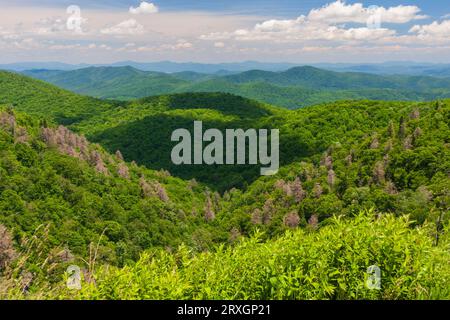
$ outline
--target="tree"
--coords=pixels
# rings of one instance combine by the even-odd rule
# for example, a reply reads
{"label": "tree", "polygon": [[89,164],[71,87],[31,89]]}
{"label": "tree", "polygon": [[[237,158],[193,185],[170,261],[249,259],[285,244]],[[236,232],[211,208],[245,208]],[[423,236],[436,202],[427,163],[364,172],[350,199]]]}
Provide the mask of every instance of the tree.
{"label": "tree", "polygon": [[296,202],[299,203],[306,197],[306,191],[304,191],[302,185],[301,181],[299,177],[296,177],[296,178],[292,184],[291,187],[292,192]]}
{"label": "tree", "polygon": [[11,234],[8,231],[4,225],[0,224],[0,271],[5,269],[13,262],[17,255],[16,251],[15,251]]}
{"label": "tree", "polygon": [[211,198],[209,193],[208,191],[206,198],[205,208],[204,209],[205,213],[205,217],[206,221],[213,221],[215,218],[215,213],[213,209],[213,206]]}
{"label": "tree", "polygon": [[294,228],[298,227],[300,220],[300,218],[296,212],[291,212],[285,216],[283,220],[285,226],[286,226],[290,228]]}

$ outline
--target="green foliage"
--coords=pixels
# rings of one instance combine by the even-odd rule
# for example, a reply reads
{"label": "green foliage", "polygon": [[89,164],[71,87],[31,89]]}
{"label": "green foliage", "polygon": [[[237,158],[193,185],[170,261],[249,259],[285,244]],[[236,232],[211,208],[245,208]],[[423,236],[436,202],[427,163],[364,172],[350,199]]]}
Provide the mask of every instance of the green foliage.
{"label": "green foliage", "polygon": [[[300,216],[300,224],[307,225],[310,218],[315,214],[320,222],[337,213],[351,217],[362,209],[373,208],[379,212],[390,212],[399,215],[409,214],[417,224],[434,220],[449,208],[450,184],[450,155],[449,144],[450,130],[449,126],[450,104],[446,102],[413,104],[401,103],[379,103],[375,102],[353,103],[346,102],[308,108],[297,111],[279,127],[286,139],[281,138],[282,159],[296,159],[282,167],[276,176],[260,178],[248,186],[245,192],[233,194],[229,201],[224,201],[224,212],[216,217],[231,228],[236,226],[242,234],[250,234],[256,227],[263,230],[270,236],[274,236],[286,228],[282,218],[292,211]],[[298,158],[291,152],[299,150],[292,145],[284,145],[289,140],[309,141]],[[263,223],[251,221],[260,212],[272,218]],[[402,122],[405,129],[404,135],[398,135]],[[297,197],[299,186],[295,187],[296,180],[301,187],[301,196]],[[230,216],[239,221],[239,226],[230,221]]]}
{"label": "green foliage", "polygon": [[[19,256],[11,263],[13,255],[8,253],[8,267],[0,270],[0,296],[27,297],[108,299],[112,298],[271,299],[374,299],[449,298],[449,262],[448,214],[450,199],[450,100],[425,103],[358,101],[343,101],[290,111],[230,94],[220,93],[192,93],[156,96],[129,102],[110,102],[76,95],[36,80],[9,73],[0,73],[0,131],[0,225],[10,252],[13,239]],[[205,128],[280,128],[280,172],[273,177],[259,177],[259,166],[174,166],[170,160],[172,130],[179,128],[192,129],[193,120],[202,120]],[[58,285],[67,263],[76,263],[86,268],[86,281],[90,282],[79,295],[67,292]],[[365,269],[376,263],[383,271],[382,291],[368,291],[364,285]],[[69,124],[69,128],[56,124]]]}
{"label": "green foliage", "polygon": [[[136,259],[142,250],[151,247],[177,247],[181,242],[203,249],[204,243],[197,244],[191,235],[201,229],[207,234],[212,232],[201,215],[205,201],[205,188],[198,185],[194,191],[188,183],[168,175],[164,172],[158,172],[126,163],[115,157],[109,155],[98,146],[90,144],[81,138],[60,127],[51,131],[55,139],[55,144],[49,143],[47,131],[39,126],[39,121],[19,113],[12,115],[0,112],[0,119],[10,116],[16,128],[15,137],[11,132],[11,128],[0,125],[0,223],[14,231],[14,236],[19,239],[31,235],[42,224],[49,225],[49,242],[44,245],[50,247],[70,248],[72,253],[81,257],[86,257],[89,244],[98,240],[98,236],[105,229],[105,234],[101,241],[102,261],[114,264],[122,264]],[[118,244],[127,247],[126,251],[118,254]],[[220,233],[215,232],[209,236],[214,240],[220,238]],[[74,138],[77,144],[71,150],[69,144]],[[194,209],[201,213],[197,217],[190,214]],[[24,136],[18,137],[19,127]],[[101,162],[104,166],[105,170],[99,170]]]}
{"label": "green foliage", "polygon": [[[240,242],[235,246],[226,248],[221,246],[210,252],[194,253],[182,245],[174,254],[161,250],[154,250],[143,254],[138,262],[122,269],[102,268],[96,273],[95,284],[85,283],[81,292],[71,292],[64,288],[56,289],[46,298],[71,299],[353,299],[448,299],[450,295],[450,264],[450,245],[447,228],[439,246],[434,246],[429,226],[411,229],[407,218],[396,218],[388,214],[375,219],[372,213],[359,214],[352,219],[332,218],[321,230],[310,232],[302,231],[288,232],[280,238],[267,242],[261,242],[258,234]],[[368,278],[367,267],[377,265],[381,270],[381,290],[371,290],[365,285]]]}
{"label": "green foliage", "polygon": [[14,74],[9,72],[0,71],[0,105],[9,105],[18,106],[19,109],[30,114],[56,119],[60,123],[66,125],[85,119],[99,112],[106,110],[111,107],[111,103],[107,103],[97,99],[81,96],[58,88],[41,81],[31,79],[18,74]]}
{"label": "green foliage", "polygon": [[121,99],[125,100],[140,97],[144,97],[173,91],[186,82],[172,76],[161,73],[140,71],[131,67],[101,67],[97,68],[91,67],[89,68],[64,72],[46,72],[41,70],[25,72],[26,75],[32,76],[55,84],[59,86],[81,94],[86,94],[100,98],[117,99]]}
{"label": "green foliage", "polygon": [[96,68],[92,67],[73,71],[32,70],[24,72],[24,74],[41,79],[77,93],[90,95],[99,98],[126,100],[154,95],[189,92],[223,92],[230,93],[259,101],[293,109],[316,104],[341,100],[359,100],[363,99],[380,100],[414,100],[419,101],[450,97],[449,84],[448,79],[414,76],[384,76],[361,73],[339,73],[306,66],[293,68],[283,72],[273,72],[254,70],[227,76],[208,75],[191,72],[185,72],[173,74],[140,71],[131,67],[106,67]]}

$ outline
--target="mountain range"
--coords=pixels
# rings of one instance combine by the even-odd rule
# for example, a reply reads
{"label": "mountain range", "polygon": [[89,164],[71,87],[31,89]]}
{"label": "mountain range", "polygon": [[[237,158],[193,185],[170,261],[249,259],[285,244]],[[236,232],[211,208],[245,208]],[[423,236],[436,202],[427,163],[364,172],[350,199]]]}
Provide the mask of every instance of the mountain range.
{"label": "mountain range", "polygon": [[[267,62],[249,61],[230,63],[213,63],[175,62],[170,61],[150,62],[120,61],[115,63],[105,64],[73,64],[57,62],[24,62],[5,64],[0,64],[0,69],[19,72],[32,69],[69,70],[74,70],[89,67],[104,67],[108,66],[115,67],[131,66],[142,71],[150,71],[167,73],[186,72],[184,71],[192,72],[214,74],[226,74],[243,72],[253,70],[276,71],[284,71],[288,69],[304,65],[306,63],[273,63]],[[424,63],[404,61],[397,62],[371,63],[309,63],[311,66],[332,71],[345,72],[359,72],[386,75],[397,75],[401,74],[406,75],[431,76],[450,77],[450,64]]]}
{"label": "mountain range", "polygon": [[49,82],[63,88],[82,94],[105,99],[128,100],[155,95],[189,92],[225,92],[292,109],[320,103],[342,100],[359,100],[363,99],[380,100],[409,100],[422,101],[450,97],[450,78],[422,76],[390,75],[380,75],[357,72],[338,72],[315,68],[310,66],[296,67],[283,71],[274,72],[270,71],[252,70],[234,74],[216,75],[189,71],[173,73],[167,73],[139,70],[130,66],[123,67],[91,67],[69,71],[41,69],[23,71],[23,74]]}
{"label": "mountain range", "polygon": [[[448,299],[450,277],[448,220],[450,156],[450,100],[389,102],[385,101],[339,101],[290,110],[225,92],[193,92],[165,94],[126,101],[100,99],[78,94],[22,74],[0,71],[0,298],[97,299],[237,299]],[[202,120],[205,128],[280,129],[280,166],[278,175],[261,177],[258,166],[175,166],[170,159],[173,129],[185,128],[191,131],[194,120]],[[433,89],[445,84],[446,79],[408,78],[370,77],[364,74],[341,74],[307,67],[272,73],[258,71],[225,76],[219,80],[238,86],[256,83],[283,88],[314,81],[326,85],[324,78],[330,77],[328,92],[332,95],[349,84],[359,93],[365,85],[384,92],[387,84]],[[147,81],[163,86],[157,79],[202,83],[218,79],[194,80],[203,75],[188,73],[173,75],[146,72],[128,68],[89,68],[89,77],[77,69],[72,79],[64,77],[68,84],[83,85],[83,80],[98,84],[113,79],[121,86],[127,83],[122,77],[125,70],[129,82]],[[83,284],[81,291],[69,291],[66,286],[65,270],[72,265],[82,266]],[[366,269],[374,264],[383,270],[383,286],[379,291],[364,287]],[[56,77],[66,74],[60,71],[38,71],[47,76]]]}

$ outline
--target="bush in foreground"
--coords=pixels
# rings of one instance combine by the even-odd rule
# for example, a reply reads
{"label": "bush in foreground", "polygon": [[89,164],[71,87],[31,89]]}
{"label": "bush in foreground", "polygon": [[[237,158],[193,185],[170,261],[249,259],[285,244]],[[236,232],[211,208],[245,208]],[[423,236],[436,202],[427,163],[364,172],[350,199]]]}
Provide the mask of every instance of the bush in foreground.
{"label": "bush in foreground", "polygon": [[[136,264],[122,268],[102,267],[97,272],[95,278],[90,284],[84,283],[82,291],[71,291],[62,287],[48,291],[51,299],[450,299],[450,244],[447,227],[441,234],[437,246],[435,230],[431,224],[413,228],[407,217],[397,218],[391,215],[376,216],[369,211],[352,219],[332,218],[317,231],[307,230],[290,231],[278,239],[263,243],[259,241],[260,234],[242,241],[234,247],[219,247],[212,252],[193,254],[187,247],[181,246],[175,254],[162,250],[146,252]],[[381,290],[371,290],[366,287],[367,267],[375,265],[381,269]]]}

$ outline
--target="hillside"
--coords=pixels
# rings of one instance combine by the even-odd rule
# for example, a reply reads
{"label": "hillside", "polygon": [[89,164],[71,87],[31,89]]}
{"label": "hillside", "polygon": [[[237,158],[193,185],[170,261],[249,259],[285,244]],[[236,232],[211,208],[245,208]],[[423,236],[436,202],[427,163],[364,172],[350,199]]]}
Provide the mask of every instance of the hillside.
{"label": "hillside", "polygon": [[299,86],[304,88],[317,89],[329,89],[333,90],[338,89],[342,90],[361,89],[406,89],[418,91],[425,91],[429,89],[444,88],[448,88],[450,83],[450,79],[446,79],[421,76],[384,76],[365,73],[351,72],[336,72],[324,70],[308,66],[297,67],[281,72],[273,72],[254,70],[245,72],[235,75],[226,76],[225,79],[234,83],[264,82],[276,85],[287,86]]}
{"label": "hillside", "polygon": [[10,104],[19,106],[19,110],[35,115],[44,116],[56,119],[60,124],[70,124],[81,120],[111,108],[111,104],[100,100],[89,97],[85,97],[59,88],[39,80],[35,80],[21,75],[8,72],[0,71],[0,104],[5,105]]}
{"label": "hillside", "polygon": [[[113,154],[119,148],[127,161],[135,161],[140,164],[156,170],[165,169],[177,176],[187,179],[194,178],[222,192],[233,187],[244,187],[259,177],[258,166],[215,167],[207,166],[174,166],[170,159],[170,151],[173,146],[170,137],[174,129],[185,128],[192,131],[193,120],[202,120],[205,130],[209,128],[282,128],[280,157],[282,165],[287,165],[295,161],[324,151],[335,141],[349,141],[353,132],[337,131],[342,123],[348,123],[349,127],[367,134],[384,129],[387,125],[387,119],[399,119],[399,112],[407,107],[411,109],[414,104],[405,103],[367,102],[357,102],[319,106],[295,112],[281,109],[229,94],[211,93],[188,93],[181,94],[157,96],[129,102],[117,103],[102,102],[103,106],[99,111],[91,112],[91,116],[71,124],[70,128],[87,136],[89,140],[99,143]],[[48,90],[54,90],[55,94],[45,96],[49,104],[57,106],[61,95],[69,93],[34,80],[14,75],[9,79],[4,81],[8,88],[21,86],[27,90],[7,90],[13,98],[5,97],[5,101],[21,101],[15,96],[19,95],[26,96],[38,85],[42,85]],[[71,94],[71,99],[75,102],[70,108],[71,113],[78,113],[85,108],[85,99],[93,104],[96,100]],[[36,113],[42,103],[33,96],[24,105],[18,104],[16,108],[22,111],[31,111]],[[299,122],[297,131],[285,126],[292,123],[296,118]],[[329,127],[330,136],[324,136],[325,126]],[[41,115],[48,116],[48,112],[44,109]],[[369,117],[366,108],[370,108],[372,113]],[[403,117],[408,116],[407,112],[403,110]],[[345,108],[336,108],[342,104]],[[61,122],[58,115],[55,120]],[[350,112],[354,117],[348,117]]]}
{"label": "hillside", "polygon": [[30,70],[23,73],[75,92],[101,98],[127,100],[154,95],[189,92],[221,92],[230,93],[291,109],[327,102],[354,99],[389,100],[408,100],[421,101],[450,97],[450,80],[446,78],[437,78],[421,76],[386,76],[353,72],[334,72],[311,67],[306,66],[292,68],[285,71],[275,72],[255,70],[229,75],[213,75],[191,72],[184,72],[169,74],[142,71],[129,67],[93,67],[72,71]]}
{"label": "hillside", "polygon": [[[40,250],[60,265],[58,273],[66,262],[91,258],[92,243],[97,244],[96,255],[100,262],[118,266],[136,260],[144,249],[159,247],[175,248],[183,242],[196,250],[204,250],[227,238],[227,231],[206,222],[203,215],[206,204],[214,198],[214,194],[194,181],[185,181],[172,177],[165,171],[154,171],[123,161],[119,151],[114,155],[106,153],[99,145],[89,143],[83,136],[75,134],[63,126],[53,126],[43,127],[40,119],[2,108],[0,115],[0,226],[10,230],[22,249],[27,249],[26,241],[35,241]],[[34,254],[26,264],[26,268],[37,268]],[[37,270],[35,277],[48,276],[45,270]],[[213,202],[216,209],[217,199]],[[0,262],[4,263],[1,253]]]}
{"label": "hillside", "polygon": [[[184,245],[173,253],[161,250],[154,250],[144,253],[136,264],[121,269],[103,265],[95,273],[95,281],[85,279],[81,291],[68,290],[63,283],[54,285],[42,284],[39,291],[24,296],[33,299],[47,299],[156,300],[178,299],[183,300],[272,300],[287,299],[292,300],[331,299],[335,300],[418,299],[448,299],[450,295],[449,289],[450,273],[448,261],[450,257],[448,233],[443,236],[439,246],[434,246],[429,233],[431,226],[411,229],[407,219],[388,215],[375,219],[370,214],[364,213],[352,219],[330,218],[330,223],[317,231],[305,230],[290,231],[280,238],[265,242],[261,241],[258,234],[231,247],[220,247],[212,251],[193,254]],[[381,290],[370,290],[365,285],[366,278],[364,272],[371,263],[376,263],[383,271]],[[10,298],[24,298],[19,288],[13,288],[5,297]]]}
{"label": "hillside", "polygon": [[127,160],[135,160],[140,164],[158,170],[162,168],[168,170],[174,175],[187,179],[195,178],[199,181],[207,184],[213,189],[223,191],[232,187],[243,187],[259,176],[259,166],[255,165],[227,166],[209,166],[205,165],[187,166],[174,165],[171,160],[171,150],[174,145],[171,141],[171,136],[173,131],[180,128],[188,129],[192,134],[194,121],[202,121],[204,130],[211,128],[217,128],[221,130],[228,128],[272,128],[271,119],[277,115],[282,116],[282,110],[234,95],[218,93],[189,93],[185,94],[166,95],[147,98],[131,102],[119,110],[108,111],[74,125],[75,130],[86,133],[89,139],[102,145],[110,151],[120,149]]}
{"label": "hillside", "polygon": [[303,107],[342,100],[360,100],[409,101],[413,100],[415,101],[432,100],[438,98],[450,97],[450,91],[448,94],[446,89],[441,91],[424,93],[405,89],[373,89],[369,88],[345,90],[323,89],[317,89],[294,86],[286,86],[271,84],[260,80],[253,82],[237,83],[229,82],[222,78],[195,82],[176,91],[185,92],[215,92],[219,91],[233,94],[256,100],[261,102],[283,107],[290,109],[297,109]]}
{"label": "hillside", "polygon": [[[3,72],[0,87],[3,102],[15,104],[2,107],[0,117],[0,223],[1,246],[8,248],[0,257],[0,295],[13,296],[73,297],[60,282],[62,272],[69,263],[84,265],[86,285],[76,298],[162,298],[291,298],[448,298],[448,208],[450,201],[450,100],[422,103],[412,102],[343,101],[290,111],[225,93],[190,93],[158,96],[127,102],[107,102],[77,95],[26,77]],[[205,128],[280,128],[280,171],[276,176],[260,177],[259,166],[174,166],[170,160],[172,130],[180,128],[192,129],[193,120],[202,120]],[[383,268],[387,285],[375,292],[362,289],[365,269],[375,263]],[[68,114],[80,116],[67,127],[61,125]],[[31,278],[25,290],[22,284],[26,275]],[[84,102],[96,106],[88,113]],[[436,272],[422,273],[424,266]],[[71,101],[70,107],[63,103],[65,97]],[[334,270],[323,279],[324,270]]]}
{"label": "hillside", "polygon": [[[304,154],[288,165],[284,166],[276,176],[257,179],[245,192],[234,192],[225,212],[231,212],[235,223],[239,223],[241,233],[247,234],[256,227],[273,236],[285,228],[286,224],[294,226],[316,226],[335,214],[352,217],[362,209],[368,210],[372,208],[379,212],[391,212],[397,215],[409,215],[416,225],[428,220],[435,221],[445,218],[450,202],[450,101],[442,102],[417,104],[376,102],[353,103],[345,102],[307,108],[296,112],[280,125],[280,132],[290,139],[282,143],[282,148]],[[298,139],[306,145],[299,151],[292,143]],[[229,222],[229,215],[219,217],[225,223]]]}
{"label": "hillside", "polygon": [[90,95],[98,98],[121,99],[129,99],[166,93],[174,91],[177,87],[186,83],[185,81],[169,75],[162,73],[140,71],[131,67],[92,67],[88,68],[64,72],[42,72],[42,70],[24,72],[24,74],[55,84],[60,87],[82,94]]}

